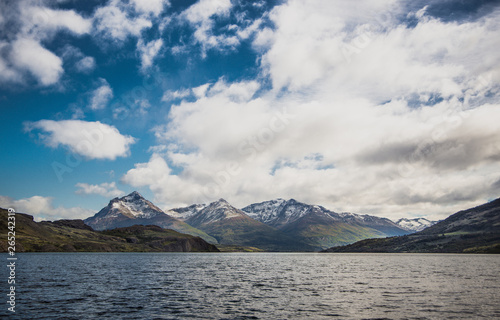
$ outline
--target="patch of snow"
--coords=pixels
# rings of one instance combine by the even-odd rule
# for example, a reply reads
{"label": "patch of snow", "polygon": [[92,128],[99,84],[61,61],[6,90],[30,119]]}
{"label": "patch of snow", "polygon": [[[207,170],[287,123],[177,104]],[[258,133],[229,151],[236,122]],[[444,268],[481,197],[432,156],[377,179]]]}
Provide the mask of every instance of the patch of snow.
{"label": "patch of snow", "polygon": [[405,230],[410,231],[417,232],[422,231],[422,230],[435,224],[437,222],[433,221],[430,221],[424,218],[415,218],[411,219],[405,218],[403,218],[396,221],[397,226],[398,225]]}

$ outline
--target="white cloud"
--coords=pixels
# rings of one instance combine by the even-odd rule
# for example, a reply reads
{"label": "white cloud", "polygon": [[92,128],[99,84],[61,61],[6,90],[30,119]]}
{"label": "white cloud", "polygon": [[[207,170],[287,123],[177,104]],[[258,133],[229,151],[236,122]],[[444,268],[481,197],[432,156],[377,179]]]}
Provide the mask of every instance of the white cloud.
{"label": "white cloud", "polygon": [[211,17],[215,15],[224,15],[228,14],[230,9],[232,5],[230,0],[201,0],[196,3],[188,8],[184,13],[188,21],[192,23],[203,23],[210,20]]}
{"label": "white cloud", "polygon": [[22,76],[19,72],[19,71],[14,68],[10,65],[10,61],[6,59],[2,58],[2,52],[7,50],[9,46],[7,42],[0,41],[0,82],[12,82],[17,83],[22,81]]}
{"label": "white cloud", "polygon": [[139,39],[137,46],[137,48],[141,55],[141,68],[143,71],[150,67],[153,63],[153,61],[158,54],[163,44],[163,40],[161,39],[154,40],[148,43],[144,43],[143,39]]}
{"label": "white cloud", "polygon": [[169,5],[169,1],[163,0],[150,0],[146,1],[140,0],[131,0],[131,2],[135,7],[136,11],[147,14],[151,14],[155,16],[157,16],[163,12],[164,8],[164,7]]}
{"label": "white cloud", "polygon": [[47,7],[37,6],[31,6],[21,5],[21,18],[23,22],[23,29],[24,33],[33,35],[39,38],[45,38],[53,32],[61,30],[67,30],[77,35],[86,34],[90,32],[92,25],[91,19],[84,18],[73,10],[54,10]]}
{"label": "white cloud", "polygon": [[55,148],[61,145],[66,147],[75,153],[89,159],[106,159],[113,160],[119,157],[124,157],[129,155],[130,151],[130,147],[135,141],[134,137],[122,135],[115,127],[99,122],[89,122],[78,120],[64,120],[60,121],[46,120],[42,120],[35,122],[26,124],[27,131],[38,129],[42,131],[39,135],[43,143],[50,147]]}
{"label": "white cloud", "polygon": [[96,89],[92,92],[92,94],[89,107],[93,110],[97,110],[105,108],[106,106],[113,97],[113,92],[108,82],[104,79],[100,78],[101,86]]}
{"label": "white cloud", "polygon": [[[275,25],[275,29],[260,29],[255,39],[262,54],[262,71],[272,80],[273,88],[268,91],[251,81],[228,83],[222,80],[190,90],[196,101],[183,100],[172,106],[167,124],[154,128],[159,144],[150,150],[155,152],[148,162],[138,164],[124,176],[123,181],[135,186],[148,186],[165,208],[178,203],[206,202],[222,197],[238,206],[277,197],[292,198],[325,206],[333,210],[375,214],[395,218],[407,215],[422,215],[439,219],[458,210],[482,203],[500,195],[500,128],[494,123],[500,116],[499,96],[500,62],[496,49],[500,44],[497,36],[500,25],[493,13],[470,23],[446,22],[422,14],[416,27],[409,28],[396,19],[400,9],[395,2],[365,2],[360,7],[349,2],[313,1],[309,2],[291,1],[276,8],[270,16]],[[180,92],[166,92],[165,100],[184,95]],[[152,172],[161,172],[158,180]]]}
{"label": "white cloud", "polygon": [[178,176],[171,174],[171,170],[165,160],[159,154],[153,154],[149,162],[136,164],[134,169],[129,170],[122,178],[122,182],[137,187],[148,186],[154,192],[155,196],[154,202],[170,205],[164,209],[185,205],[191,202],[186,200],[202,199],[203,195],[202,186],[198,186]]}
{"label": "white cloud", "polygon": [[50,51],[42,47],[39,42],[32,39],[23,38],[15,41],[12,45],[11,61],[17,68],[29,71],[34,76],[35,76],[42,85],[49,85],[57,83],[63,72],[62,63],[61,59]]}
{"label": "white cloud", "polygon": [[51,51],[42,45],[42,41],[51,40],[58,32],[67,31],[74,35],[79,36],[89,33],[91,29],[91,20],[83,17],[73,10],[54,10],[44,5],[48,2],[19,1],[1,8],[9,19],[2,24],[10,25],[15,22],[15,27],[5,29],[5,34],[8,41],[0,41],[0,81],[5,82],[19,83],[23,84],[29,79],[26,74],[30,74],[43,86],[49,86],[57,83],[63,73],[62,60]]}
{"label": "white cloud", "polygon": [[205,84],[194,88],[191,90],[195,96],[195,97],[200,98],[205,97],[207,91],[210,86],[210,84]]}
{"label": "white cloud", "polygon": [[75,66],[78,71],[84,73],[88,73],[92,72],[95,69],[96,65],[95,60],[93,57],[86,56],[76,62]]}
{"label": "white cloud", "polygon": [[427,16],[421,17],[416,28],[409,28],[397,19],[400,10],[393,1],[381,2],[365,1],[354,11],[350,2],[311,1],[306,4],[300,1],[292,1],[275,8],[270,16],[277,28],[272,33],[268,30],[262,33],[266,40],[258,39],[269,46],[262,59],[262,65],[271,78],[275,89],[305,90],[310,88],[341,92],[356,92],[361,96],[383,101],[411,92],[439,92],[443,97],[458,93],[464,89],[459,80],[477,73],[469,68],[485,67],[478,58],[488,54],[488,66],[497,70],[498,58],[491,57],[492,48],[500,43],[495,34],[499,24],[494,14],[475,23],[447,23]]}
{"label": "white cloud", "polygon": [[48,220],[71,219],[83,219],[93,215],[95,212],[91,210],[77,207],[67,208],[62,206],[56,207],[52,206],[53,198],[49,197],[35,196],[17,200],[4,196],[0,196],[0,207],[7,208],[13,208],[16,212],[33,215],[36,221]]}
{"label": "white cloud", "polygon": [[185,98],[191,95],[191,90],[187,89],[184,89],[180,90],[172,91],[170,90],[166,91],[163,95],[161,101],[167,102],[172,100]]}
{"label": "white cloud", "polygon": [[226,16],[229,14],[232,4],[230,0],[200,0],[200,1],[191,6],[182,13],[181,17],[194,27],[195,31],[193,35],[195,42],[200,43],[203,49],[202,55],[206,55],[206,50],[213,48],[218,48],[233,47],[239,44],[239,38],[235,35],[222,34],[216,35],[213,29],[215,22],[214,18]]}
{"label": "white cloud", "polygon": [[77,183],[75,187],[80,188],[74,192],[77,194],[84,195],[91,195],[93,194],[100,195],[107,198],[112,198],[120,196],[124,194],[125,192],[118,189],[115,182],[109,183],[103,183],[96,185],[89,184],[85,183]]}
{"label": "white cloud", "polygon": [[118,0],[111,0],[107,5],[97,9],[94,15],[95,28],[99,34],[106,38],[115,39],[121,41],[125,40],[129,36],[139,37],[143,29],[152,28],[152,22],[148,17],[144,16],[129,17],[127,10]]}

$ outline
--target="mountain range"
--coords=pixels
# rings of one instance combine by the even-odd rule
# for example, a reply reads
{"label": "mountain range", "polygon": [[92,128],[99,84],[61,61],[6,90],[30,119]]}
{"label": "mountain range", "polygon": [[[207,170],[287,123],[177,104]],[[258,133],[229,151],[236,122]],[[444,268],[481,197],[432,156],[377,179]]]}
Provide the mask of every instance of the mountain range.
{"label": "mountain range", "polygon": [[380,239],[369,239],[360,241],[349,245],[332,247],[323,252],[388,252],[392,253],[405,252],[417,252],[422,253],[431,252],[454,253],[500,253],[500,198],[488,203],[469,209],[458,212],[439,222],[421,231],[412,234],[396,237],[392,237]]}
{"label": "mountain range", "polygon": [[408,234],[409,232],[403,229],[389,219],[366,215],[361,215],[349,213],[336,213],[321,206],[304,204],[293,199],[288,200],[278,199],[250,205],[241,209],[254,219],[277,229],[315,248],[321,248],[335,245],[351,243],[360,239]]}
{"label": "mountain range", "polygon": [[305,204],[292,199],[288,200],[279,199],[253,204],[241,209],[236,208],[223,199],[207,204],[196,204],[185,207],[172,209],[165,212],[141,196],[136,190],[125,197],[112,199],[109,204],[93,216],[83,221],[96,230],[104,230],[135,225],[155,225],[200,237],[213,244],[233,246],[246,246],[268,251],[318,251],[332,246],[348,244],[362,239],[410,234],[411,230],[385,218],[351,213],[336,213],[321,206]]}

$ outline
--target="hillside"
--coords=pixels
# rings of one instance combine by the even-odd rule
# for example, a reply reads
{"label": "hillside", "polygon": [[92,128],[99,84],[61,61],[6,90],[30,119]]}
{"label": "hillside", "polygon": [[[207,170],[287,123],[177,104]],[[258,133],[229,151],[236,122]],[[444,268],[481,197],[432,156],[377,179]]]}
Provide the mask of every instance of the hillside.
{"label": "hillside", "polygon": [[463,253],[500,253],[500,198],[491,202],[466,210],[461,211],[454,214],[442,221],[417,233],[398,237],[394,237],[379,239],[369,239],[360,241],[349,245],[330,248],[322,252],[418,252]]}
{"label": "hillside", "polygon": [[[139,225],[106,231],[95,231],[81,220],[62,220],[51,222],[35,222],[32,216],[16,212],[16,252],[218,252],[217,248],[200,238],[155,226],[145,226]],[[0,252],[7,252],[7,210],[0,208]]]}

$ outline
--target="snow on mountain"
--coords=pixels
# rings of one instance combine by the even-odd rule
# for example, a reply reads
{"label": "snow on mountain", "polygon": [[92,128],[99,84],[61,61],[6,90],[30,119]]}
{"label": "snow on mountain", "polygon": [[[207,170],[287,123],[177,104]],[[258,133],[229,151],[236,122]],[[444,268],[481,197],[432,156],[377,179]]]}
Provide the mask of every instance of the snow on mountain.
{"label": "snow on mountain", "polygon": [[98,225],[102,222],[107,221],[111,221],[115,219],[121,220],[129,218],[134,219],[149,219],[160,215],[164,215],[164,212],[159,208],[149,201],[143,198],[138,192],[134,191],[128,195],[121,198],[115,198],[111,200],[107,206],[102,209],[93,217],[86,219],[86,222],[94,225]]}
{"label": "snow on mountain", "polygon": [[415,218],[413,219],[404,218],[397,220],[395,223],[405,230],[412,232],[418,232],[437,223],[437,221],[430,221],[424,218]]}
{"label": "snow on mountain", "polygon": [[279,198],[278,199],[250,205],[242,209],[249,216],[261,222],[265,223],[269,223],[276,219],[281,211],[284,205],[287,201],[283,199]]}
{"label": "snow on mountain", "polygon": [[267,201],[250,205],[242,209],[247,215],[259,221],[274,227],[280,227],[296,221],[308,214],[313,214],[325,216],[326,218],[338,219],[338,216],[334,213],[320,206],[304,204],[293,199],[287,200],[279,198],[279,199]]}
{"label": "snow on mountain", "polygon": [[195,204],[190,206],[186,207],[170,209],[165,213],[167,214],[178,219],[182,221],[185,221],[193,216],[197,214],[202,210],[208,206],[205,204]]}
{"label": "snow on mountain", "polygon": [[138,192],[135,191],[130,194],[124,197],[120,198],[116,198],[111,201],[112,208],[110,211],[112,212],[116,210],[126,215],[131,215],[137,218],[143,218],[148,219],[164,213],[162,210],[149,201],[142,197]]}
{"label": "snow on mountain", "polygon": [[305,217],[319,219],[324,223],[343,223],[351,225],[372,228],[381,231],[389,236],[394,235],[399,235],[408,233],[406,229],[403,229],[391,220],[374,216],[343,212],[344,213],[337,213],[321,206],[305,204],[292,199],[289,200],[278,199],[267,201],[250,205],[242,209],[249,216],[259,221],[279,229],[291,224]]}
{"label": "snow on mountain", "polygon": [[190,210],[184,210],[191,216],[185,220],[189,224],[194,226],[198,226],[203,224],[207,224],[223,220],[244,216],[246,216],[244,212],[230,205],[227,201],[223,199],[219,199],[218,201],[213,202],[208,205],[198,205],[198,210],[194,208]]}

